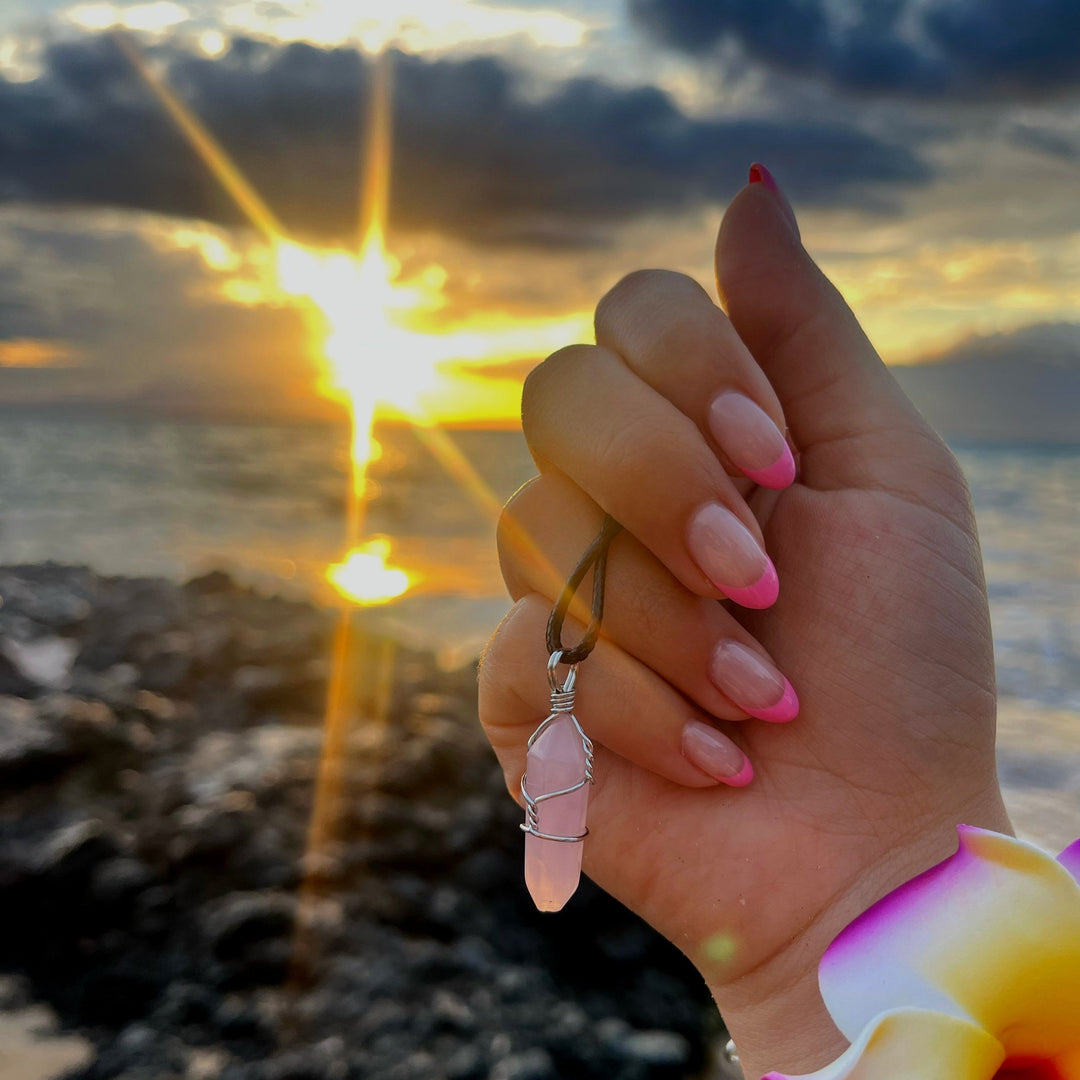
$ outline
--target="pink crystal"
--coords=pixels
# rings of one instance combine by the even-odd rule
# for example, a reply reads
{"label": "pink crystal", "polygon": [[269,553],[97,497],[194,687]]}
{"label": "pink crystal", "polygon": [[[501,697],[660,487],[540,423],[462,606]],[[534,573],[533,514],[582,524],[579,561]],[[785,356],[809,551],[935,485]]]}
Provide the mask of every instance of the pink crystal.
{"label": "pink crystal", "polygon": [[[569,715],[563,713],[546,728],[527,753],[526,788],[532,797],[570,787],[584,779],[586,758],[582,739]],[[547,840],[527,833],[525,848],[525,880],[531,896],[539,911],[559,911],[578,887],[581,871],[583,844]],[[581,836],[585,831],[589,786],[585,786],[571,793],[540,802],[538,806],[538,828],[542,832],[560,836]]]}

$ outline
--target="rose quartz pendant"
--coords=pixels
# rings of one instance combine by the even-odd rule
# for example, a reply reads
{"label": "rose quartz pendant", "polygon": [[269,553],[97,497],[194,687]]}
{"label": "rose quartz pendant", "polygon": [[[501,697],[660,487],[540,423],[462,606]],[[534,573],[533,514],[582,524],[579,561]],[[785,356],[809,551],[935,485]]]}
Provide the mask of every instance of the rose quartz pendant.
{"label": "rose quartz pendant", "polygon": [[586,824],[589,785],[592,781],[593,748],[572,711],[575,667],[561,686],[553,679],[559,653],[555,653],[548,669],[552,677],[552,712],[530,737],[526,771],[520,787],[526,804],[525,880],[531,896],[539,911],[559,911],[570,898],[579,884]]}

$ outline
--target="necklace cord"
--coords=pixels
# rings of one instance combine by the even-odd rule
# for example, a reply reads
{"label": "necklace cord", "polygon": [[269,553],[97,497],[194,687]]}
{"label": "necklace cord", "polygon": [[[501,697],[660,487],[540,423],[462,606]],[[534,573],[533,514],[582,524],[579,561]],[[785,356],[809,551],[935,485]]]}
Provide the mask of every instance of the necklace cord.
{"label": "necklace cord", "polygon": [[[591,653],[598,639],[604,612],[606,567],[610,545],[622,528],[621,524],[609,515],[605,515],[601,529],[579,560],[563,588],[562,592],[549,617],[546,629],[546,644],[549,654],[561,653],[560,663],[578,664]],[[574,597],[590,569],[593,569],[593,581],[591,617],[585,633],[580,642],[572,648],[562,646],[561,638],[564,621]]]}

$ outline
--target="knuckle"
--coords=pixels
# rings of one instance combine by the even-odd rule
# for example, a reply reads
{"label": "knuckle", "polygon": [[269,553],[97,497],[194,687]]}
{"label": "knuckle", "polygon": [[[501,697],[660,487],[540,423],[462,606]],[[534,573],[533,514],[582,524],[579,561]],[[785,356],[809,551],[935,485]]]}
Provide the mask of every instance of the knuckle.
{"label": "knuckle", "polygon": [[552,354],[530,371],[523,385],[521,407],[522,423],[526,438],[530,445],[534,445],[534,437],[543,435],[546,420],[559,400],[558,388],[565,383],[569,371],[579,369],[596,351],[595,345],[569,345]]}
{"label": "knuckle", "polygon": [[645,269],[632,272],[625,276],[602,297],[595,311],[594,322],[598,339],[617,337],[630,325],[637,326],[643,319],[647,321],[669,310],[671,305],[689,301],[697,303],[703,298],[708,301],[707,292],[692,278],[679,272],[660,269]]}

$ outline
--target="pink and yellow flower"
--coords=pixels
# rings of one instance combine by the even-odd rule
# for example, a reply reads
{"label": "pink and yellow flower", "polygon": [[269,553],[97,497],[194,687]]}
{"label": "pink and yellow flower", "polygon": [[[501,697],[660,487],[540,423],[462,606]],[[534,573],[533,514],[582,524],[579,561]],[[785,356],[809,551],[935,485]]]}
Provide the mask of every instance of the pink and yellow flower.
{"label": "pink and yellow flower", "polygon": [[958,852],[884,898],[844,929],[824,954],[818,972],[823,1001],[851,1047],[832,1064],[804,1078],[768,1073],[769,1080],[1080,1080],[1080,839],[1055,859],[1036,847],[1005,835],[960,825]]}

